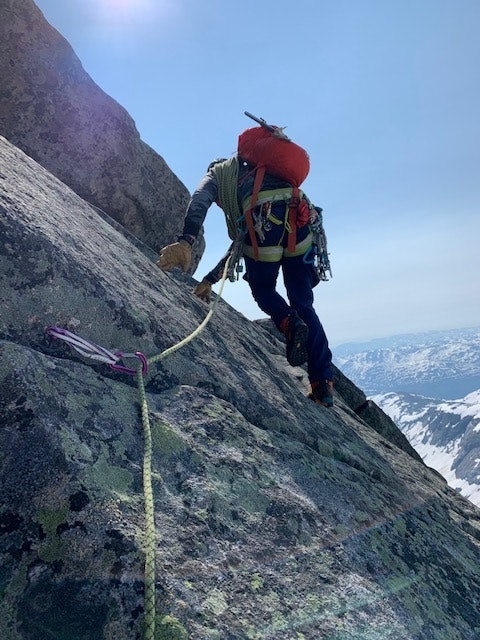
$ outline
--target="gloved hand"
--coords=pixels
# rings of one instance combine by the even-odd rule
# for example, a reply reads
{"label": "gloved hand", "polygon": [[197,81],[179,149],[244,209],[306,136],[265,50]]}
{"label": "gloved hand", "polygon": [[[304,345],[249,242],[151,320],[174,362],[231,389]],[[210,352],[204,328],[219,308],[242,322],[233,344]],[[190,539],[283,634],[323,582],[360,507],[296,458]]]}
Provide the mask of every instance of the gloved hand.
{"label": "gloved hand", "polygon": [[212,284],[205,278],[194,288],[193,293],[203,301],[209,304],[211,301],[211,294]]}
{"label": "gloved hand", "polygon": [[190,266],[192,258],[192,247],[186,240],[179,240],[178,242],[168,245],[161,249],[159,258],[155,264],[161,268],[167,271],[179,266],[185,273]]}

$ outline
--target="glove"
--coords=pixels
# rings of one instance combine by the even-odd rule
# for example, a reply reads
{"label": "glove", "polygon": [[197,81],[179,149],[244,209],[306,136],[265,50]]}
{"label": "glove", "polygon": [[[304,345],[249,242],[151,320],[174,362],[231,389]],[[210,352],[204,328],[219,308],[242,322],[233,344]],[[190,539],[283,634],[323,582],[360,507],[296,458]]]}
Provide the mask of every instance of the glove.
{"label": "glove", "polygon": [[203,301],[209,304],[211,301],[211,294],[212,284],[205,278],[194,288],[193,293]]}
{"label": "glove", "polygon": [[156,263],[160,268],[168,271],[176,267],[180,267],[185,273],[189,269],[192,258],[192,247],[186,240],[179,240],[178,242],[168,245],[161,249],[159,258]]}

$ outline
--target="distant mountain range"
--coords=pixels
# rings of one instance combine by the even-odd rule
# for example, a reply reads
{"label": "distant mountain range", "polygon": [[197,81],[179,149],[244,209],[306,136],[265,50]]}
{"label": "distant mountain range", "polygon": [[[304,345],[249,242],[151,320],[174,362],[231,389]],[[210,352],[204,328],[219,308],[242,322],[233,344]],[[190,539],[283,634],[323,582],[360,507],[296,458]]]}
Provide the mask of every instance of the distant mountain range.
{"label": "distant mountain range", "polygon": [[476,505],[480,507],[480,389],[460,400],[452,401],[437,400],[416,395],[403,393],[389,393],[376,395],[371,398],[399,427],[428,466],[437,470],[447,481],[450,486],[458,491]]}
{"label": "distant mountain range", "polygon": [[435,331],[423,333],[398,335],[362,343],[343,344],[334,349],[334,361],[341,371],[364,391],[367,396],[389,392],[419,394],[436,398],[451,399],[461,398],[480,388],[480,327],[443,331]]}
{"label": "distant mountain range", "polygon": [[363,343],[341,345],[334,350],[334,360],[343,373],[354,382],[395,422],[427,465],[438,471],[450,486],[480,507],[480,327],[453,330],[399,335]]}

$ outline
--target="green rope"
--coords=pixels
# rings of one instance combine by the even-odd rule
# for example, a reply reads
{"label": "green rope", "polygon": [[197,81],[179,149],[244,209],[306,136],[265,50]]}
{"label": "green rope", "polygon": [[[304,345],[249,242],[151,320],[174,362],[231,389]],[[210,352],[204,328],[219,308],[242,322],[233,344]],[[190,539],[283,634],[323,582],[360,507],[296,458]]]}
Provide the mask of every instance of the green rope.
{"label": "green rope", "polygon": [[216,306],[221,297],[227,275],[229,263],[231,258],[230,255],[225,264],[218,294],[214,300],[210,309],[204,320],[202,322],[191,334],[181,341],[159,354],[148,359],[148,364],[154,364],[187,344],[197,336],[203,330],[210,320],[214,312]]}
{"label": "green rope", "polygon": [[137,376],[144,440],[143,480],[145,515],[145,574],[144,578],[145,618],[144,623],[145,627],[144,640],[154,640],[155,634],[155,617],[156,613],[155,592],[155,581],[156,569],[155,564],[156,536],[154,514],[154,502],[152,484],[152,438],[148,412],[148,408],[142,371],[142,363],[138,360],[137,367]]}
{"label": "green rope", "polygon": [[237,189],[239,166],[238,157],[235,156],[223,162],[214,165],[211,170],[214,174],[216,178],[218,187],[218,200],[222,209],[224,212],[229,236],[231,240],[236,240],[238,229],[238,221],[243,215],[238,202]]}
{"label": "green rope", "polygon": [[[144,640],[155,640],[156,601],[155,596],[156,562],[156,534],[154,512],[154,499],[152,485],[152,437],[141,360],[137,361],[137,381],[139,393],[144,440],[143,480],[145,514],[145,539],[144,544],[145,548],[144,605]],[[225,264],[218,295],[215,299],[207,315],[200,325],[188,336],[180,342],[148,360],[149,364],[157,362],[190,342],[203,330],[210,320],[221,296],[227,275],[230,257]]]}

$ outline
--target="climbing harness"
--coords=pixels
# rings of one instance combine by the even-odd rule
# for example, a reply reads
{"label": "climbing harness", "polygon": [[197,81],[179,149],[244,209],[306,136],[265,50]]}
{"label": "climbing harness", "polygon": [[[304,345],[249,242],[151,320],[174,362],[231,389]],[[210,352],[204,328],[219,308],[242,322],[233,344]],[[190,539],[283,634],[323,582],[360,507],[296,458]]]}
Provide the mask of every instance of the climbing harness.
{"label": "climbing harness", "polygon": [[[153,450],[151,429],[144,380],[148,370],[148,365],[156,363],[187,344],[197,336],[209,322],[220,299],[228,272],[231,255],[225,264],[218,294],[205,318],[197,328],[183,340],[157,355],[147,359],[141,352],[129,353],[108,350],[103,347],[78,336],[62,328],[51,326],[47,327],[46,332],[50,337],[63,340],[84,357],[107,364],[113,370],[131,375],[136,375],[139,395],[144,441],[143,480],[145,519],[145,543],[144,608],[144,640],[155,640],[156,601],[155,596],[156,563],[155,559],[156,551],[156,534],[154,514],[154,500],[152,482],[152,458]],[[121,360],[132,357],[137,359],[135,369],[119,364]]]}

